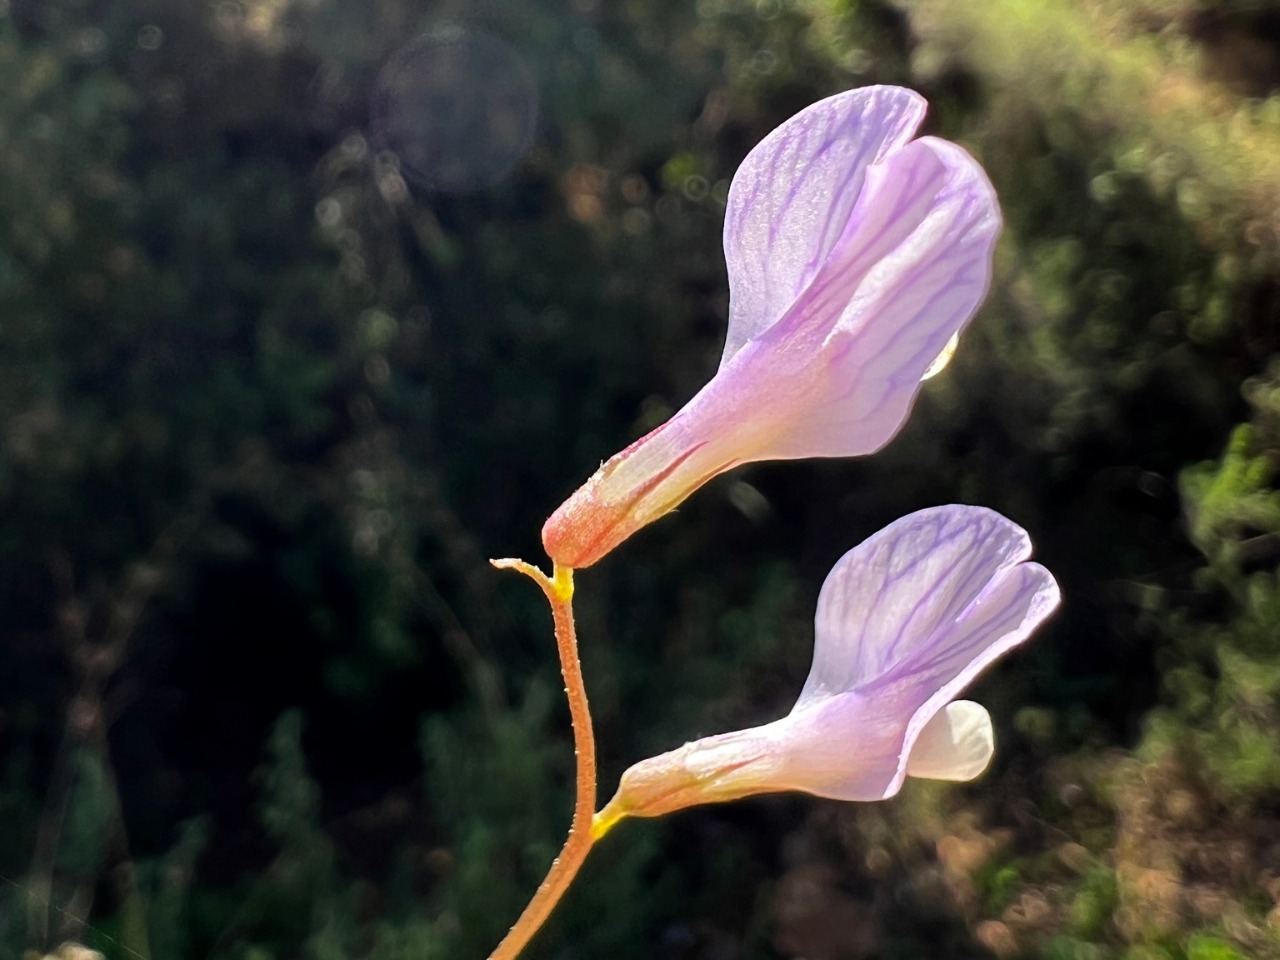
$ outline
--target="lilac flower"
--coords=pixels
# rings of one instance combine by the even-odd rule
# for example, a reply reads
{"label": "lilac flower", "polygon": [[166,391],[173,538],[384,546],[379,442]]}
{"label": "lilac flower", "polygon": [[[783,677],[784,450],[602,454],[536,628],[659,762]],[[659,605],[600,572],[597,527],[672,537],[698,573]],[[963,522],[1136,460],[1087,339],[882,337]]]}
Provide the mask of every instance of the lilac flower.
{"label": "lilac flower", "polygon": [[737,464],[760,460],[869,454],[886,444],[904,423],[925,376],[973,315],[989,286],[992,252],[1001,224],[996,197],[982,169],[962,148],[934,137],[912,138],[925,113],[925,100],[907,89],[883,86],[847,91],[810,106],[772,132],[744,159],[729,192],[724,241],[731,297],[728,334],[717,375],[671,419],[608,461],[550,517],[543,529],[543,543],[555,563],[576,569],[592,564],[641,527],[671,510],[702,483]]}
{"label": "lilac flower", "polygon": [[702,739],[632,766],[623,776],[617,794],[595,818],[593,832],[600,836],[622,817],[660,815],[697,804],[735,799],[763,792],[794,790],[845,800],[879,800],[896,794],[907,776],[968,781],[984,771],[993,751],[992,723],[984,707],[955,698],[993,661],[1026,640],[1058,605],[1061,594],[1047,569],[1027,560],[1032,548],[1025,530],[986,508],[953,505],[923,510],[893,523],[844,556],[828,576],[818,600],[814,659],[809,677],[791,714],[766,725]]}

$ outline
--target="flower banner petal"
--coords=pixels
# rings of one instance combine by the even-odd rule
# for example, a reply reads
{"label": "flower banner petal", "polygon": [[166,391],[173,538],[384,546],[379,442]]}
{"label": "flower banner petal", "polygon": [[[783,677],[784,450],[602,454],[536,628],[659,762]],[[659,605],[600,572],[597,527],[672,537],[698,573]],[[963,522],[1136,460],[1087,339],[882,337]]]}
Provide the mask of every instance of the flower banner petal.
{"label": "flower banner petal", "polygon": [[996,196],[980,166],[961,147],[928,136],[912,143],[867,170],[863,196],[850,219],[850,234],[783,321],[770,330],[767,339],[798,335],[808,326],[820,326],[832,311],[840,315],[826,335],[821,373],[823,396],[809,401],[809,414],[782,438],[770,455],[779,459],[871,453],[889,441],[905,421],[927,370],[976,312],[990,285],[992,252],[1002,226]]}
{"label": "flower banner petal", "polygon": [[734,176],[728,198],[724,231],[724,245],[730,288],[730,318],[722,365],[745,344],[775,323],[821,268],[829,253],[843,235],[862,188],[867,167],[908,142],[922,121],[927,104],[916,92],[893,86],[872,86],[835,95],[805,109],[772,132],[749,153]]}
{"label": "flower banner petal", "polygon": [[1028,558],[1032,549],[1026,532],[996,512],[982,507],[950,505],[922,510],[894,522],[842,556],[826,579],[818,600],[813,666],[797,703],[797,710],[813,699],[863,687],[900,668],[903,661],[923,646],[932,649],[930,638],[953,623],[1000,571]]}

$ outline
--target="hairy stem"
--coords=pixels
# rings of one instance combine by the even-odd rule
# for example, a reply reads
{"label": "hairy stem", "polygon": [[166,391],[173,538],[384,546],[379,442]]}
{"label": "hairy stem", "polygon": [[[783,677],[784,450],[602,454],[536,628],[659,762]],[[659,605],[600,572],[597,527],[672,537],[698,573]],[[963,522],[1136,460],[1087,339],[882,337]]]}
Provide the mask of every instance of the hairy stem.
{"label": "hairy stem", "polygon": [[597,791],[594,735],[578,652],[572,605],[573,587],[572,568],[555,566],[551,577],[521,559],[492,560],[494,567],[516,570],[533,579],[544,592],[551,607],[562,675],[564,679],[575,745],[576,765],[576,798],[572,822],[563,848],[530,902],[506,936],[490,956],[489,960],[513,960],[543,924],[576,875],[597,837],[593,836],[592,823]]}

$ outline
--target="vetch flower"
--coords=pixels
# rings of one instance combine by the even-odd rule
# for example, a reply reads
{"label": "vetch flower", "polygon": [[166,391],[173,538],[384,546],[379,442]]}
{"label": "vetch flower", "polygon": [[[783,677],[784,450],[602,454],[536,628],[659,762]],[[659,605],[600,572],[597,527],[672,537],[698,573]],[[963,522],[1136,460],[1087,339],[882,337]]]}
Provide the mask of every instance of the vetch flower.
{"label": "vetch flower", "polygon": [[730,290],[730,321],[720,367],[712,380],[668,421],[609,460],[549,518],[543,529],[543,543],[555,564],[576,569],[590,565],[644,525],[670,511],[702,483],[735,465],[750,461],[869,454],[886,444],[904,423],[930,365],[945,355],[986,294],[1001,218],[994,193],[981,167],[960,146],[930,136],[912,140],[927,107],[922,97],[906,88],[875,86],[837,94],[800,112],[766,137],[742,162],[729,192],[723,237]]}
{"label": "vetch flower", "polygon": [[793,710],[783,719],[750,729],[705,738],[632,766],[623,776],[617,794],[595,818],[592,832],[599,836],[625,816],[657,816],[697,804],[730,800],[765,792],[796,790],[843,800],[880,800],[896,794],[907,776],[968,781],[985,770],[993,751],[992,720],[983,706],[955,698],[993,661],[1026,640],[1060,603],[1059,587],[1047,569],[1027,560],[1032,548],[1024,529],[986,508],[952,505],[919,511],[892,524],[843,556],[825,581],[818,602],[814,659],[808,679]]}

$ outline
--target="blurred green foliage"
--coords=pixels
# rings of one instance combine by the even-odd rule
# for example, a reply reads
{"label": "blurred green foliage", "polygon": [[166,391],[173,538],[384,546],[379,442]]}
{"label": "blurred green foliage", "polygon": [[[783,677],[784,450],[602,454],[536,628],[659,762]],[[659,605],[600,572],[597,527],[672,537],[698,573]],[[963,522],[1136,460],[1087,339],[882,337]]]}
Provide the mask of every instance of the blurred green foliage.
{"label": "blurred green foliage", "polygon": [[[1067,598],[1053,627],[976,689],[997,720],[1000,748],[990,774],[962,789],[916,782],[887,805],[843,805],[782,796],[628,827],[605,843],[529,957],[677,958],[1021,957],[1174,960],[1280,957],[1280,57],[1275,4],[1218,0],[739,0],[497,3],[306,0],[0,0],[0,572],[0,959],[74,955],[74,941],[116,958],[387,960],[485,956],[538,883],[569,819],[570,745],[544,606],[528,585],[490,570],[487,556],[537,556],[540,520],[601,460],[665,418],[704,383],[718,359],[728,307],[719,235],[728,182],[745,151],[793,111],[835,90],[872,82],[909,83],[931,98],[930,131],[964,142],[991,173],[1008,221],[991,298],[946,373],[930,383],[904,433],[874,459],[756,466],[724,478],[579,580],[579,624],[607,791],[628,763],[690,738],[779,716],[807,670],[816,587],[839,554],[895,517],[935,502],[983,502],[1027,526]],[[505,180],[468,195],[431,191],[400,167],[371,111],[383,66],[414,40],[460,26],[501,39],[534,81],[542,107],[532,150]]]}

